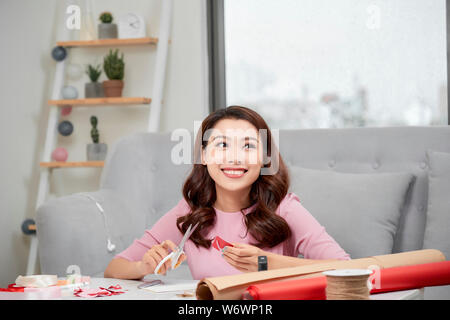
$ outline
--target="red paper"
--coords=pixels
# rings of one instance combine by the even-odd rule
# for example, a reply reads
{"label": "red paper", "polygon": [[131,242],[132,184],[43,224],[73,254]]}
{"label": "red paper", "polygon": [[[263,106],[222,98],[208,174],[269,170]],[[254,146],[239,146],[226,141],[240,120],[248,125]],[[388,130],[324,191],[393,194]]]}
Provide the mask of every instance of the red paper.
{"label": "red paper", "polygon": [[376,277],[373,277],[372,281],[373,289],[369,292],[373,293],[377,293],[395,291],[426,287],[431,286],[450,285],[450,261],[443,261],[443,262],[415,265],[411,266],[382,269],[379,270],[380,276],[380,282],[378,286]]}
{"label": "red paper", "polygon": [[0,292],[24,292],[25,287],[20,287],[15,285],[15,283],[11,284],[9,284],[7,288],[0,288]]}
{"label": "red paper", "polygon": [[232,247],[234,246],[230,243],[224,240],[218,236],[216,236],[213,240],[212,245],[214,248],[220,251],[226,246]]}
{"label": "red paper", "polygon": [[115,290],[119,290],[123,288],[119,285],[113,286],[112,285],[107,288],[99,287],[98,289],[94,288],[90,288],[86,289],[78,288],[74,290],[73,294],[78,297],[86,298],[101,297],[116,295],[122,294],[126,292],[122,291],[113,291]]}
{"label": "red paper", "polygon": [[[373,287],[370,292],[371,294],[376,293],[404,290],[433,286],[450,285],[450,261],[440,262],[390,268],[376,270],[370,279]],[[309,300],[326,299],[326,276],[320,276],[315,278],[280,281],[276,281],[253,285],[248,287],[243,296],[244,299],[263,300]]]}
{"label": "red paper", "polygon": [[[98,288],[78,288],[74,289],[73,294],[78,297],[90,298],[91,297],[100,297],[116,295],[123,294],[127,290],[121,291],[117,290],[123,290],[120,285],[112,285],[107,288],[100,287]],[[0,292],[25,292],[26,290],[32,290],[24,287],[19,287],[15,284],[11,284],[6,288],[0,288]],[[48,288],[52,288],[52,286]]]}
{"label": "red paper", "polygon": [[280,281],[257,285],[249,286],[243,298],[251,300],[325,300],[326,298],[325,290],[326,286],[326,277],[322,276],[313,278],[287,281]]}

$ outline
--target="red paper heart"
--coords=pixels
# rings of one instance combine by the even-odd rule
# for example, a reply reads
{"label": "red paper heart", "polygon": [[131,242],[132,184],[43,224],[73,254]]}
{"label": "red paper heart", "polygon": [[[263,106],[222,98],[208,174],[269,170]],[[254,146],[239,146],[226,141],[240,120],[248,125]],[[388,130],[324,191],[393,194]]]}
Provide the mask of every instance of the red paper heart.
{"label": "red paper heart", "polygon": [[218,236],[216,236],[213,240],[212,245],[215,249],[220,251],[226,246],[232,247],[234,246],[230,243],[224,240]]}
{"label": "red paper heart", "polygon": [[114,291],[120,289],[124,290],[122,289],[121,285],[116,285],[114,286],[112,285],[107,288],[101,287],[97,289],[86,289],[78,288],[74,290],[73,294],[78,297],[84,297],[82,298],[93,297],[103,297],[122,294],[128,290],[120,291]]}

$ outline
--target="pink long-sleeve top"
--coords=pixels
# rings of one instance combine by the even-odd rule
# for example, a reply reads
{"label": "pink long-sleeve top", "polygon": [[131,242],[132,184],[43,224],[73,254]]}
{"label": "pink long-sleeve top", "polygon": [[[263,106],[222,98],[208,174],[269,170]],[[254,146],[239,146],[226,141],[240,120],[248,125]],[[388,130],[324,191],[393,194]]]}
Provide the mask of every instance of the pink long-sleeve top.
{"label": "pink long-sleeve top", "polygon": [[[290,238],[272,248],[266,248],[262,250],[278,254],[297,257],[300,253],[307,259],[330,259],[347,260],[351,257],[344,251],[319,223],[301,204],[298,196],[293,193],[288,193],[277,208],[276,213],[285,219],[291,229],[292,234]],[[123,258],[133,262],[141,260],[146,251],[150,249],[153,245],[158,244],[166,240],[170,240],[177,244],[181,241],[183,235],[178,229],[176,225],[177,218],[190,213],[190,207],[183,197],[177,205],[160,218],[150,230],[146,230],[144,234],[140,239],[136,239],[128,248],[114,257]],[[211,247],[207,249],[203,247],[198,247],[189,239],[185,245],[184,249],[193,279],[237,274],[242,272],[227,263],[219,251]],[[235,242],[250,244],[257,241],[247,232],[242,212],[225,212],[214,208],[216,213],[216,222],[205,237],[209,239],[219,236],[230,243]],[[243,211],[245,215],[257,205],[256,204]]]}

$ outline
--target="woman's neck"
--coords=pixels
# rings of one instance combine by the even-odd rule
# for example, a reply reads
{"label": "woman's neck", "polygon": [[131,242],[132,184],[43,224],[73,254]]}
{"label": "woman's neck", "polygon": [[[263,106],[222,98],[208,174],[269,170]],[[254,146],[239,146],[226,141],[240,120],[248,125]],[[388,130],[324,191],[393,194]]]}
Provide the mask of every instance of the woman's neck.
{"label": "woman's neck", "polygon": [[213,206],[220,211],[229,212],[239,212],[242,208],[246,208],[250,206],[249,199],[250,188],[247,190],[232,191],[226,190],[216,186],[216,201]]}

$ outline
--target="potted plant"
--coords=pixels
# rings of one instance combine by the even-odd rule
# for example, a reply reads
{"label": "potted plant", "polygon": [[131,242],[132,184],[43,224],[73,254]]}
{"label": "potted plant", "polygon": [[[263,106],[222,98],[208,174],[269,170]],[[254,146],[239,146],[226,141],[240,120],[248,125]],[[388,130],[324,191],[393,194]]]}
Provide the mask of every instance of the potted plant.
{"label": "potted plant", "polygon": [[85,98],[91,98],[102,97],[104,96],[103,87],[101,83],[97,82],[102,72],[100,64],[96,66],[95,67],[89,64],[86,69],[86,73],[90,79],[91,81],[90,83],[86,83],[85,86]]}
{"label": "potted plant", "polygon": [[103,82],[104,93],[106,97],[121,97],[124,84],[123,80],[124,76],[124,70],[125,64],[123,58],[123,52],[119,58],[118,53],[118,48],[113,52],[110,48],[110,51],[108,55],[104,57],[104,62],[103,67],[106,75],[109,80]]}
{"label": "potted plant", "polygon": [[104,143],[99,143],[99,133],[97,128],[98,120],[96,116],[91,116],[90,120],[92,127],[91,132],[91,136],[93,143],[87,145],[87,160],[90,161],[103,161],[106,159],[107,149],[107,145]]}
{"label": "potted plant", "polygon": [[104,12],[100,14],[99,19],[101,22],[98,26],[98,38],[100,39],[104,39],[117,38],[118,36],[118,29],[116,24],[112,23],[113,19],[112,13],[108,12]]}

